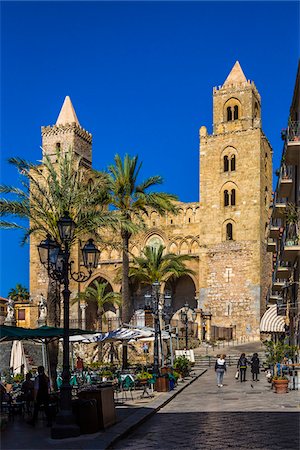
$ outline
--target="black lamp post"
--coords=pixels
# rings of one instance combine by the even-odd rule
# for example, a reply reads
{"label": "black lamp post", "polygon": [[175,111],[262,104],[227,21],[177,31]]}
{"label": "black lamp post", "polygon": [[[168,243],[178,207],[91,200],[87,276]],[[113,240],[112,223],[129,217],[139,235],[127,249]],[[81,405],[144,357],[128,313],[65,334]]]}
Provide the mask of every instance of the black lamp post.
{"label": "black lamp post", "polygon": [[[188,350],[188,312],[190,309],[189,304],[186,302],[180,314],[181,318],[181,320],[185,326],[185,332],[186,350]],[[195,321],[196,319],[196,313],[193,309],[192,311],[192,320]]]}
{"label": "black lamp post", "polygon": [[160,332],[159,315],[158,306],[159,308],[159,293],[160,283],[156,280],[152,285],[152,289],[151,293],[147,291],[144,296],[145,305],[145,309],[151,310],[154,318],[154,351],[153,372],[154,374],[159,375],[159,336]]}
{"label": "black lamp post", "polygon": [[154,374],[159,375],[159,335],[160,331],[159,316],[158,312],[159,294],[160,283],[156,280],[152,285],[152,300],[154,319],[154,359],[153,370]]}
{"label": "black lamp post", "polygon": [[[161,333],[160,322],[159,300],[160,296],[160,283],[156,280],[152,285],[152,289],[151,293],[147,291],[144,296],[145,305],[145,309],[151,310],[154,317],[154,355],[153,372],[157,375],[159,375],[159,338]],[[171,305],[171,300],[172,298],[170,293],[166,292],[164,296],[164,308],[170,309]]]}
{"label": "black lamp post", "polygon": [[97,267],[100,253],[94,244],[92,238],[87,242],[82,249],[83,263],[88,273],[80,271],[75,273],[72,269],[73,261],[69,261],[71,245],[76,225],[70,217],[68,213],[57,222],[61,243],[61,245],[54,240],[49,236],[38,245],[38,249],[41,263],[46,267],[50,278],[57,280],[63,285],[64,319],[63,352],[63,363],[62,382],[60,398],[60,412],[57,416],[56,424],[52,428],[51,436],[55,439],[79,436],[80,430],[76,424],[72,412],[72,388],[70,384],[69,345],[69,301],[71,293],[69,289],[69,276],[77,282],[87,281],[91,276],[93,269]]}

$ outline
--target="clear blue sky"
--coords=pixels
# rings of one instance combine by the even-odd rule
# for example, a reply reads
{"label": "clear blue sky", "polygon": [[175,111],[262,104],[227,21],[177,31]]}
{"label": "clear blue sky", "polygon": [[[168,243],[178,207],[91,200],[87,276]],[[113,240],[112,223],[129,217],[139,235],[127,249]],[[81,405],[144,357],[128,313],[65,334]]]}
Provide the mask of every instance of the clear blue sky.
{"label": "clear blue sky", "polygon": [[[65,95],[70,95],[81,125],[93,134],[93,165],[100,170],[112,162],[115,153],[138,154],[144,163],[142,177],[159,174],[165,178],[164,190],[175,193],[184,201],[198,201],[198,130],[201,125],[206,125],[211,133],[212,115],[212,87],[223,83],[235,61],[239,60],[247,78],[254,80],[262,98],[263,128],[274,149],[274,169],[278,166],[282,147],[279,131],[286,126],[299,56],[299,2],[226,2],[2,2],[1,63],[2,68],[1,91],[2,102],[1,117],[1,182],[16,185],[19,178],[6,161],[9,156],[20,156],[36,162],[41,156],[40,126],[55,123]],[[6,296],[9,289],[19,282],[28,287],[28,262],[29,246],[20,247],[21,233],[10,230],[1,231],[1,280],[0,295]]]}

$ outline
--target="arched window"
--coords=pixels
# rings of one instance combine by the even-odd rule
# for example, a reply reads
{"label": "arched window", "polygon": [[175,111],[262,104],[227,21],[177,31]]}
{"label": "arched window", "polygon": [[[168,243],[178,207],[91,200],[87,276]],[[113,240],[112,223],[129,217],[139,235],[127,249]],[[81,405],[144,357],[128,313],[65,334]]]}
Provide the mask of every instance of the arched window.
{"label": "arched window", "polygon": [[227,225],[226,223],[226,240],[233,240],[233,227],[232,223],[228,223]]}
{"label": "arched window", "polygon": [[232,155],[231,157],[230,164],[231,162],[230,167],[231,171],[235,171],[236,169],[236,159],[235,155]]}
{"label": "arched window", "polygon": [[231,204],[233,207],[236,203],[236,193],[235,189],[232,189],[231,192]]}
{"label": "arched window", "polygon": [[228,107],[227,108],[227,121],[231,121],[232,119],[232,110],[230,106]]}
{"label": "arched window", "polygon": [[225,190],[224,193],[224,204],[225,208],[227,206],[229,206],[229,195],[228,190]]}
{"label": "arched window", "polygon": [[61,144],[62,143],[58,142],[56,144],[56,150],[59,151],[61,150]]}
{"label": "arched window", "polygon": [[238,105],[235,105],[234,108],[234,120],[236,120],[240,117],[238,117],[239,110],[238,109]]}
{"label": "arched window", "polygon": [[229,163],[228,156],[226,155],[223,160],[224,162],[224,172],[228,172],[229,170]]}

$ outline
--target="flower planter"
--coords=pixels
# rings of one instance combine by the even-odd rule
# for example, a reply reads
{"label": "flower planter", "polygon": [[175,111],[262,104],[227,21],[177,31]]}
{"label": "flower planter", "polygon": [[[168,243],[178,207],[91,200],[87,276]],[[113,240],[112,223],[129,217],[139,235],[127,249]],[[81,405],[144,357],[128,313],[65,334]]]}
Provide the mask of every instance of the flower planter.
{"label": "flower planter", "polygon": [[168,392],[169,390],[169,379],[165,377],[158,377],[155,384],[155,390],[158,392]]}
{"label": "flower planter", "polygon": [[280,394],[287,393],[288,391],[288,385],[289,381],[287,380],[273,380],[273,384],[275,392],[275,393]]}

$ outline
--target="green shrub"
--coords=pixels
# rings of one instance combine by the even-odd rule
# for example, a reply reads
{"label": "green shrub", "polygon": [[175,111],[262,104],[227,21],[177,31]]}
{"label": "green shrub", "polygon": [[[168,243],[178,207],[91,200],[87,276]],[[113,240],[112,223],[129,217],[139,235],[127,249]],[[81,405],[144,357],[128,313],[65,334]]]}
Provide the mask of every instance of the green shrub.
{"label": "green shrub", "polygon": [[191,370],[191,364],[189,360],[184,356],[180,356],[174,359],[174,367],[176,370],[178,372],[184,377],[188,376]]}
{"label": "green shrub", "polygon": [[144,371],[142,372],[141,372],[136,375],[136,379],[140,380],[144,380],[147,379],[147,380],[152,378],[152,375],[148,372]]}
{"label": "green shrub", "polygon": [[20,382],[24,381],[24,374],[20,373],[21,374],[16,374],[13,379],[14,382]]}

